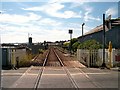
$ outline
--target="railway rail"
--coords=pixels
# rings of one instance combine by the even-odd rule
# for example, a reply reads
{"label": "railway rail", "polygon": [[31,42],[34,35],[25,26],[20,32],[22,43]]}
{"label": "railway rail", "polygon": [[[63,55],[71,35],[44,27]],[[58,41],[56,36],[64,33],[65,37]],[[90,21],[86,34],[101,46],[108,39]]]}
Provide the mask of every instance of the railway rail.
{"label": "railway rail", "polygon": [[[39,88],[47,88],[45,87],[49,88],[50,87],[55,88],[64,87],[71,88],[75,88],[75,90],[79,89],[81,87],[79,81],[81,82],[81,79],[87,80],[89,84],[93,87],[95,87],[99,88],[100,85],[92,80],[91,79],[86,73],[79,68],[75,66],[73,65],[72,68],[67,66],[65,62],[66,58],[65,59],[63,55],[62,54],[59,50],[53,47],[52,47],[48,49],[44,56],[44,61],[43,59],[41,63],[40,61],[39,68],[38,66],[36,67],[33,66],[29,68],[19,80],[18,79],[14,85],[13,83],[13,88],[20,87],[28,87],[23,83],[27,83],[28,86],[31,85],[30,87],[34,89],[32,90],[39,90]],[[35,58],[36,60],[40,60],[41,61],[40,59],[40,55]],[[73,75],[77,75],[79,74],[79,76],[77,76],[77,78]],[[74,69],[73,67],[74,66]],[[47,85],[49,86],[46,86]],[[52,85],[54,86],[51,86]]]}
{"label": "railway rail", "polygon": [[[46,56],[42,66],[43,66],[38,75],[34,88],[34,90],[37,90],[38,88],[39,82],[40,84],[41,77],[45,67],[47,66],[51,66],[50,63],[52,62],[53,65],[51,65],[57,67],[55,66],[59,67],[62,67],[64,71],[68,77],[71,83],[73,84],[74,88],[79,88],[77,84],[73,78],[72,77],[69,71],[65,66],[62,60],[57,53],[54,48],[50,48]],[[52,60],[51,58],[52,56]],[[58,63],[59,63],[59,64],[58,65]]]}

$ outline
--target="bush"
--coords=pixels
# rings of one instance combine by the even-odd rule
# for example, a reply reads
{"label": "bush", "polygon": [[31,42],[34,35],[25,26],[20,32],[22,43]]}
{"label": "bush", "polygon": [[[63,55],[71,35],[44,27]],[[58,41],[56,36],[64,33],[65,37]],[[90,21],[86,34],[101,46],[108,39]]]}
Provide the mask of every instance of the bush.
{"label": "bush", "polygon": [[71,42],[71,46],[76,42],[79,40],[77,38],[73,38],[72,40],[71,38],[70,44]]}
{"label": "bush", "polygon": [[43,54],[44,50],[43,52],[43,49],[39,49],[39,54]]}
{"label": "bush", "polygon": [[63,42],[63,48],[69,49],[69,45],[70,43],[69,42],[65,42],[64,44]]}
{"label": "bush", "polygon": [[31,64],[32,54],[27,55],[23,56],[23,57],[19,62],[19,66],[22,67],[27,67],[31,66]]}
{"label": "bush", "polygon": [[80,43],[79,42],[75,42],[72,46],[72,50],[75,52],[76,52],[78,47]]}
{"label": "bush", "polygon": [[95,40],[88,40],[82,43],[77,47],[80,49],[90,49],[88,50],[98,49],[102,48],[102,45],[98,42]]}

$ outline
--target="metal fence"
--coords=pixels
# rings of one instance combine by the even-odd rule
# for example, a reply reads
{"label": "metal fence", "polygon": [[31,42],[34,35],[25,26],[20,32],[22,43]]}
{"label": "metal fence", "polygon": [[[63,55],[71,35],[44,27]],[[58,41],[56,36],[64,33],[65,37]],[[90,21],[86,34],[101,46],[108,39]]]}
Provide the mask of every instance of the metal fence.
{"label": "metal fence", "polygon": [[[81,49],[77,49],[77,58],[80,62],[89,67],[98,67],[102,65],[103,61],[103,50],[102,49],[96,50],[89,50]],[[118,60],[120,55],[120,50],[116,49],[112,49],[111,58],[111,65],[114,66],[120,61],[118,61],[116,60],[116,56]],[[110,53],[107,48],[105,51],[105,61],[106,65],[109,65],[110,63]]]}
{"label": "metal fence", "polygon": [[96,67],[101,65],[102,60],[98,54],[99,54],[98,51],[99,50],[93,50],[89,51],[89,61],[88,65],[91,67]]}

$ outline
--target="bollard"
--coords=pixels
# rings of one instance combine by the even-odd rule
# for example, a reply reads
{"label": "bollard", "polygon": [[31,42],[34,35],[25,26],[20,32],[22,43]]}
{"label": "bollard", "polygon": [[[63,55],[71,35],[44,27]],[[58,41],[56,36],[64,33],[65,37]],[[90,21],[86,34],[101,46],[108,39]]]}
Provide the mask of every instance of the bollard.
{"label": "bollard", "polygon": [[16,66],[18,70],[19,68],[19,57],[16,57]]}

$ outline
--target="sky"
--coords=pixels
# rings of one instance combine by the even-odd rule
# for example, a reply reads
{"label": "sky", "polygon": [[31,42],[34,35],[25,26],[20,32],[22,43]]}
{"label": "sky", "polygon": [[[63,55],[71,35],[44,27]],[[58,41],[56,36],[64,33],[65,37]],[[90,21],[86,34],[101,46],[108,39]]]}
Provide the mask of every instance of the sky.
{"label": "sky", "polygon": [[82,35],[81,28],[82,30],[82,23],[85,23],[84,28],[84,34],[97,26],[101,25],[102,23],[102,17],[103,13],[105,13],[107,18],[110,15],[112,15],[112,18],[118,18],[118,1],[120,0],[114,0],[110,2],[107,0],[59,0],[48,0],[44,1],[40,0],[14,0],[1,0],[0,5],[1,6],[0,9],[1,14],[0,15],[0,29],[1,43],[27,43],[28,41],[28,36],[32,37],[33,38],[33,42],[36,43],[46,41],[56,41],[69,40],[70,38],[70,36],[68,32],[69,28],[73,30],[72,38],[76,38]]}

